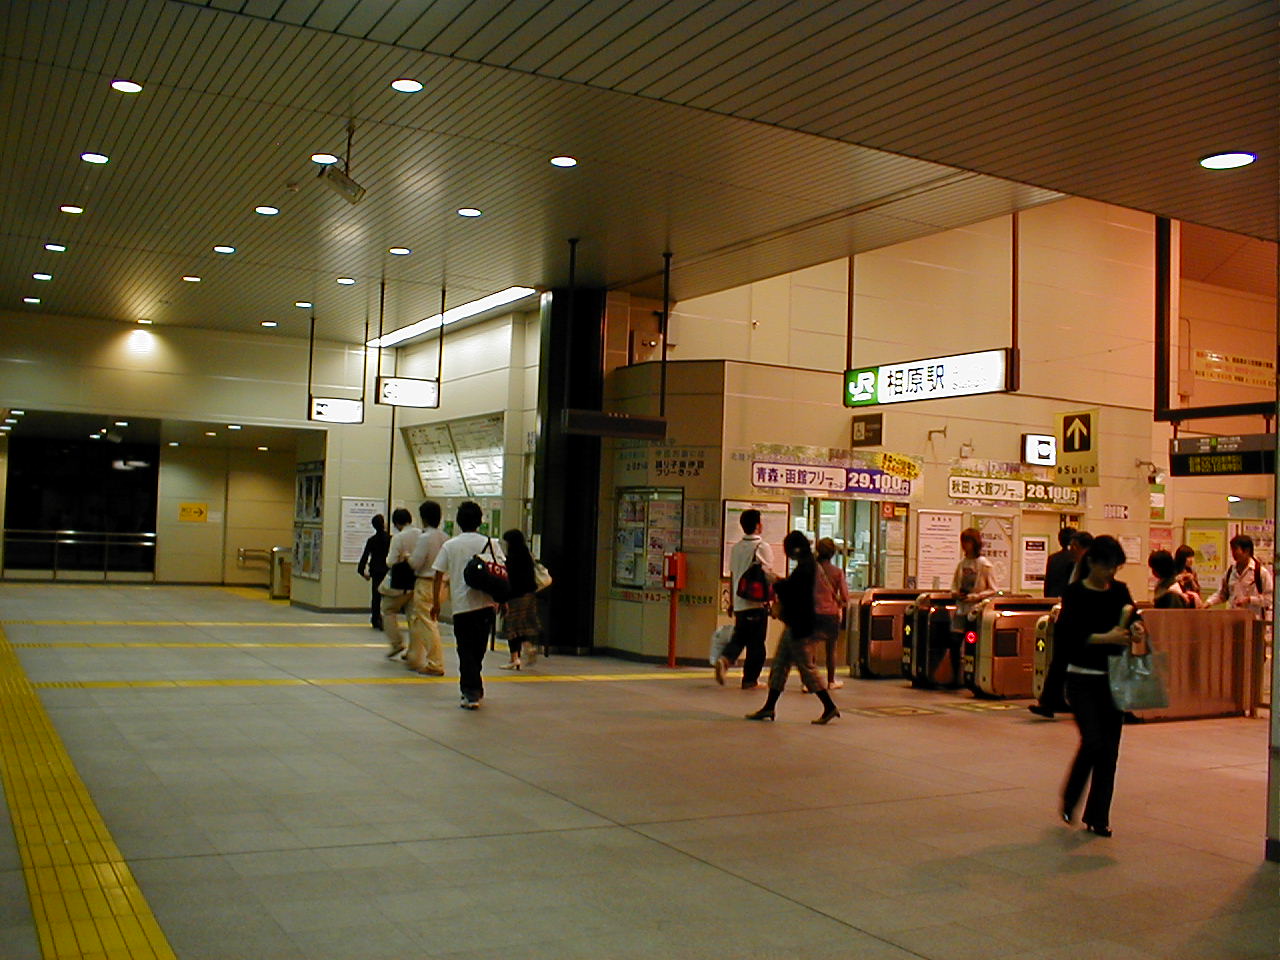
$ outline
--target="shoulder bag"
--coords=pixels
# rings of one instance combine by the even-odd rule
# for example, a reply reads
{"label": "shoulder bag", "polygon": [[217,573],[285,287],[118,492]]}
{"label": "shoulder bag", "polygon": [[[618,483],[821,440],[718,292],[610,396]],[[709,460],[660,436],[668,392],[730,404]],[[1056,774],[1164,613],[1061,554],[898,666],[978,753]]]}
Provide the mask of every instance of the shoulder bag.
{"label": "shoulder bag", "polygon": [[535,587],[535,593],[539,593],[551,586],[553,580],[552,576],[546,566],[539,560],[535,558],[533,561],[533,568]]}
{"label": "shoulder bag", "polygon": [[407,560],[401,560],[391,566],[388,572],[388,578],[391,589],[397,591],[413,591],[416,583],[416,576],[413,568]]}
{"label": "shoulder bag", "polygon": [[491,540],[487,540],[487,546],[491,559],[485,560],[482,552],[474,555],[463,569],[463,579],[467,586],[487,594],[497,603],[503,603],[511,596],[506,566],[497,561]]}
{"label": "shoulder bag", "polygon": [[1146,653],[1137,655],[1127,648],[1120,654],[1108,657],[1108,678],[1113,701],[1119,711],[1145,710],[1168,707],[1169,702],[1164,677],[1167,672],[1167,654],[1154,652],[1148,636],[1146,643]]}
{"label": "shoulder bag", "polygon": [[[739,578],[736,587],[736,595],[749,601],[762,604],[770,602],[773,596],[773,586],[757,555],[753,555],[752,562]],[[756,550],[758,554],[758,545]]]}

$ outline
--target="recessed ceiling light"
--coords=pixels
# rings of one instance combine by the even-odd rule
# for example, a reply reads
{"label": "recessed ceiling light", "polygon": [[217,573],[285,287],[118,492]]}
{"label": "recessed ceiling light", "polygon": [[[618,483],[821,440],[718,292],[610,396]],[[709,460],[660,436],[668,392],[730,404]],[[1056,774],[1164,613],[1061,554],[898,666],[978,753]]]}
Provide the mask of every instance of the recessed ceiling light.
{"label": "recessed ceiling light", "polygon": [[554,166],[566,168],[576,166],[578,162],[575,157],[564,155],[552,157],[549,162]]}
{"label": "recessed ceiling light", "polygon": [[229,430],[241,430],[243,426],[236,424],[229,424],[228,427]]}
{"label": "recessed ceiling light", "polygon": [[267,320],[265,321],[261,321],[261,326],[269,328],[273,328],[278,325],[276,321]]}
{"label": "recessed ceiling light", "polygon": [[335,155],[327,153],[314,153],[310,158],[313,162],[322,165],[331,165],[339,162],[339,158]]}
{"label": "recessed ceiling light", "polygon": [[217,435],[215,431],[206,431],[203,435],[210,437],[216,437]]}
{"label": "recessed ceiling light", "polygon": [[482,216],[482,211],[473,207],[465,207],[457,210],[459,216],[471,218]]}
{"label": "recessed ceiling light", "polygon": [[112,88],[119,92],[132,94],[140,92],[144,88],[139,84],[130,80],[117,79],[111,83]]}
{"label": "recessed ceiling light", "polygon": [[403,256],[411,254],[412,250],[406,247],[391,247],[388,251],[391,255]]}
{"label": "recessed ceiling light", "polygon": [[114,425],[118,427],[125,427],[129,426],[129,421],[114,421]]}
{"label": "recessed ceiling light", "polygon": [[212,248],[214,252],[220,254],[232,254],[236,252],[236,248],[234,246],[226,245],[216,245]]}
{"label": "recessed ceiling light", "polygon": [[340,277],[336,279],[337,283],[341,285],[353,285],[357,282],[356,279],[349,277]]}
{"label": "recessed ceiling light", "polygon": [[266,446],[258,446],[257,449],[259,451],[268,451],[269,448]]}
{"label": "recessed ceiling light", "polygon": [[38,304],[41,302],[40,298],[32,297],[24,297],[23,302],[27,304]]}
{"label": "recessed ceiling light", "polygon": [[36,280],[43,281],[49,281],[53,278],[51,274],[45,273],[35,273],[31,276]]}
{"label": "recessed ceiling light", "polygon": [[21,416],[25,414],[25,410],[18,409],[14,409],[9,412],[16,416]]}
{"label": "recessed ceiling light", "polygon": [[68,249],[65,245],[56,243],[45,243],[44,247],[47,251],[56,252],[64,252]]}
{"label": "recessed ceiling light", "polygon": [[272,216],[276,215],[280,212],[278,208],[267,205],[261,205],[256,207],[255,208],[255,212],[265,216]]}
{"label": "recessed ceiling light", "polygon": [[198,276],[190,275],[184,275],[181,279],[187,282],[201,282],[202,278]]}
{"label": "recessed ceiling light", "polygon": [[1255,154],[1246,152],[1228,152],[1204,157],[1199,161],[1200,165],[1207,169],[1219,170],[1237,168],[1251,164],[1257,159]]}
{"label": "recessed ceiling light", "polygon": [[101,435],[97,433],[89,434],[89,438],[94,440],[101,439]]}
{"label": "recessed ceiling light", "polygon": [[109,162],[109,157],[103,154],[91,152],[81,153],[81,159],[86,162],[97,165],[102,165]]}
{"label": "recessed ceiling light", "polygon": [[1241,497],[1234,495],[1230,495],[1226,498],[1229,503],[1237,503],[1241,501]]}
{"label": "recessed ceiling light", "polygon": [[9,431],[13,428],[7,425],[0,425],[0,431]]}
{"label": "recessed ceiling light", "polygon": [[416,80],[408,78],[401,78],[392,81],[390,85],[392,89],[404,93],[415,93],[423,90],[423,84]]}
{"label": "recessed ceiling light", "polygon": [[313,303],[308,301],[295,301],[294,306],[298,308],[303,308],[305,309],[313,307]]}
{"label": "recessed ceiling light", "polygon": [[176,447],[180,445],[179,442],[175,441],[169,441],[168,446],[172,447]]}
{"label": "recessed ceiling light", "polygon": [[19,421],[15,418],[5,418],[4,421],[5,424],[15,424]]}
{"label": "recessed ceiling light", "polygon": [[69,214],[81,214],[84,212],[84,208],[76,205],[67,204],[59,207],[59,211]]}
{"label": "recessed ceiling light", "polygon": [[137,321],[138,324],[145,325],[151,325],[153,321],[151,319],[143,318],[139,318]]}

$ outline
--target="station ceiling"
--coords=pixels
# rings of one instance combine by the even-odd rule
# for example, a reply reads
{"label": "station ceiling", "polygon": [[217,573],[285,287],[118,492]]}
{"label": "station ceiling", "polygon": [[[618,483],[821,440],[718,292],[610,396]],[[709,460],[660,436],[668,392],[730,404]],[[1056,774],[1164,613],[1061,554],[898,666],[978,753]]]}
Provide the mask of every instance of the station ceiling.
{"label": "station ceiling", "polygon": [[[967,0],[963,3],[839,0],[201,0],[9,0],[4,9],[0,175],[0,308],[244,331],[305,335],[313,308],[320,336],[358,343],[367,321],[390,330],[438,312],[442,285],[450,308],[512,285],[551,287],[568,282],[568,239],[579,238],[576,282],[657,295],[664,251],[672,252],[672,296],[687,298],[1078,194],[1266,242],[1277,237],[1277,30],[1274,3],[1251,0]],[[316,152],[338,155],[366,194],[352,205],[317,179]],[[1227,149],[1254,151],[1259,162],[1235,171],[1204,171],[1198,158]],[[398,77],[421,81],[417,94],[390,89]],[[138,94],[111,89],[116,78],[140,83]],[[110,157],[96,166],[79,159],[86,151]],[[571,169],[550,165],[561,154],[578,159]]]}

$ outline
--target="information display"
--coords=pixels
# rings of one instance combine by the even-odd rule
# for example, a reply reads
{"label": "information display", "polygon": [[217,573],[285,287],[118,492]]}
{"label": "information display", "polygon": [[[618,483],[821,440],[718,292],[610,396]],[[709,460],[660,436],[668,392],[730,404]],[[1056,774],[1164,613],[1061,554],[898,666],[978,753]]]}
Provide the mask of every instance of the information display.
{"label": "information display", "polygon": [[504,414],[500,413],[438,423],[424,424],[403,428],[424,493],[428,497],[465,497],[498,496],[502,495],[504,450]]}
{"label": "information display", "polygon": [[1197,476],[1271,474],[1275,472],[1276,434],[1271,434],[1243,435],[1191,438],[1170,440],[1170,475],[1175,476]]}

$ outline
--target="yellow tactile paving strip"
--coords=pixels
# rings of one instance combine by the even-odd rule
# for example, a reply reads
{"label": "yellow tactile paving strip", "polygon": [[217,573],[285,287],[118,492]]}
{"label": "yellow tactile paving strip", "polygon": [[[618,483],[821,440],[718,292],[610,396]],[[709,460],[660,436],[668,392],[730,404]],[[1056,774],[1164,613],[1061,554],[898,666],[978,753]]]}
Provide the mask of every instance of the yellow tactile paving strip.
{"label": "yellow tactile paving strip", "polygon": [[0,627],[0,767],[41,951],[45,960],[172,960],[175,956],[121,854],[115,844],[11,646]]}

